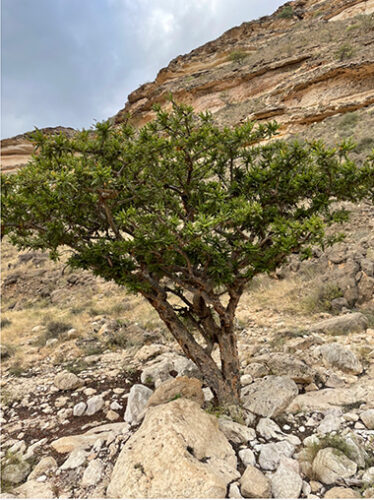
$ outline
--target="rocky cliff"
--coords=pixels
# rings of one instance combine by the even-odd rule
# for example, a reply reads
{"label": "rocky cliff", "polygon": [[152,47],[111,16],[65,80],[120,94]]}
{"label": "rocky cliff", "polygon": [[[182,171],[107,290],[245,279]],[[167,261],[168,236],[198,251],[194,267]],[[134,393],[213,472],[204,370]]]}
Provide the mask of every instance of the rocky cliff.
{"label": "rocky cliff", "polygon": [[[306,135],[333,143],[352,135],[358,144],[357,155],[364,154],[374,145],[370,132],[374,127],[374,0],[295,0],[284,5],[273,14],[231,29],[217,39],[171,61],[166,68],[161,69],[154,82],[146,83],[130,94],[125,107],[112,118],[119,125],[129,113],[134,124],[141,126],[153,118],[152,106],[157,103],[167,105],[170,93],[178,101],[190,104],[198,111],[210,110],[221,124],[234,124],[246,119],[277,120],[281,125],[281,134],[285,137],[292,135]],[[26,134],[2,141],[2,162],[4,170],[11,170],[27,162],[32,149]]]}

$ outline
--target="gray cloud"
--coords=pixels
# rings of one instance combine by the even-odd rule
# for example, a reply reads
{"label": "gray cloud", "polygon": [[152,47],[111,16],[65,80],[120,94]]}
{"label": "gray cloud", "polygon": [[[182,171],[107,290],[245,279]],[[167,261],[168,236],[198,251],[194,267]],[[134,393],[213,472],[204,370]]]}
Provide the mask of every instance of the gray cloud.
{"label": "gray cloud", "polygon": [[187,0],[66,0],[2,0],[2,137],[9,137],[39,127],[63,125],[77,128],[88,127],[96,120],[102,120],[114,114],[124,106],[128,94],[144,82],[153,80],[160,68],[166,66],[171,59],[215,38],[231,27],[273,12],[284,0],[265,0],[260,3],[251,0]]}

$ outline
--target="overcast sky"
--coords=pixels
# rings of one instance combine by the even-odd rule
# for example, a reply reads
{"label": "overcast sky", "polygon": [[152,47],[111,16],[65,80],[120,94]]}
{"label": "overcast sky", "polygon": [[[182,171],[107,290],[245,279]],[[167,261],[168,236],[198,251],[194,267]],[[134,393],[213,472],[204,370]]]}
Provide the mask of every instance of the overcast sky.
{"label": "overcast sky", "polygon": [[2,139],[39,127],[63,125],[76,128],[89,127],[97,120],[104,120],[124,107],[128,94],[142,84],[155,78],[159,70],[173,58],[217,37],[229,28],[271,13],[286,0],[1,0],[2,30]]}

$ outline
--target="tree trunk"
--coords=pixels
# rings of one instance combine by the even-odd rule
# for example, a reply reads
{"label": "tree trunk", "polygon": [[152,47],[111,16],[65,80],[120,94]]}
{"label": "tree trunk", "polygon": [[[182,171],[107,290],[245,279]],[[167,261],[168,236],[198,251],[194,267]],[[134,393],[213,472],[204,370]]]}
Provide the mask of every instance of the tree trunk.
{"label": "tree trunk", "polygon": [[231,320],[222,326],[222,333],[218,336],[218,340],[222,367],[222,374],[225,381],[229,386],[232,393],[238,402],[240,399],[240,366],[238,353],[236,336],[234,332],[234,328],[232,320]]}
{"label": "tree trunk", "polygon": [[210,355],[197,342],[193,336],[183,324],[178,317],[170,304],[163,298],[159,296],[147,294],[146,298],[156,310],[162,320],[166,325],[173,336],[181,347],[186,356],[194,362],[201,372],[205,383],[209,386],[216,397],[220,405],[225,406],[239,405],[239,392],[236,386],[237,372],[233,372],[233,377],[229,376],[230,367],[237,367],[226,354],[226,348],[224,351],[225,367],[226,376],[220,370]]}

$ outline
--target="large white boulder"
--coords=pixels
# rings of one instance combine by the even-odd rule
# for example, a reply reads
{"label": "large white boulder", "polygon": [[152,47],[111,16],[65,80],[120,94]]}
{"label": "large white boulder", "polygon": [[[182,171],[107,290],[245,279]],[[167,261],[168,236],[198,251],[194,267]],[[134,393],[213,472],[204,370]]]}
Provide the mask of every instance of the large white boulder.
{"label": "large white boulder", "polygon": [[121,498],[225,498],[228,484],[240,476],[236,469],[237,461],[235,453],[227,439],[218,427],[218,420],[200,409],[199,405],[193,401],[181,398],[171,402],[148,409],[144,420],[138,431],[127,441],[118,458],[113,471],[107,493],[108,497]]}

